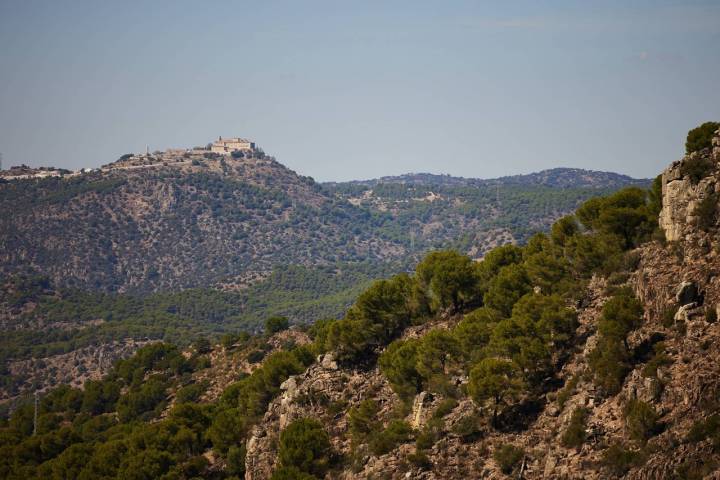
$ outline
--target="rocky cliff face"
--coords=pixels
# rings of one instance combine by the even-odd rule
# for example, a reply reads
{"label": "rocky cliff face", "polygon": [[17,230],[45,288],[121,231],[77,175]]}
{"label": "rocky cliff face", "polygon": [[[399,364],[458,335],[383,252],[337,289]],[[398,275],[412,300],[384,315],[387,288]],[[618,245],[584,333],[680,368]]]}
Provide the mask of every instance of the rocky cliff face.
{"label": "rocky cliff face", "polygon": [[[713,143],[714,149],[691,155],[670,166],[663,174],[663,208],[659,219],[669,243],[651,242],[633,252],[638,264],[626,282],[645,306],[643,324],[628,337],[632,368],[618,394],[609,396],[595,388],[588,373],[588,356],[597,342],[597,324],[603,306],[612,287],[602,278],[593,278],[576,307],[580,323],[573,355],[564,365],[559,376],[565,386],[551,391],[535,405],[524,405],[513,413],[518,420],[512,428],[496,429],[485,425],[471,438],[461,436],[455,426],[476,410],[470,399],[462,398],[444,418],[439,438],[427,452],[428,464],[420,466],[410,460],[417,447],[409,441],[382,456],[366,452],[353,452],[349,438],[347,409],[371,398],[381,406],[377,416],[385,425],[399,414],[394,409],[400,400],[376,367],[369,370],[345,369],[327,354],[305,372],[291,378],[282,385],[283,394],[272,403],[247,444],[246,480],[269,479],[276,465],[278,438],[283,428],[294,419],[312,416],[327,425],[334,451],[347,460],[343,471],[333,473],[333,478],[443,479],[506,478],[491,455],[498,445],[509,444],[524,448],[523,459],[513,478],[538,479],[593,479],[624,478],[643,480],[671,478],[720,478],[717,469],[720,459],[711,439],[692,440],[687,433],[719,409],[720,383],[720,323],[716,321],[720,299],[720,239],[713,232],[716,228],[699,228],[695,212],[702,200],[720,190],[720,130]],[[623,409],[634,398],[650,404],[659,415],[657,431],[625,471],[612,471],[604,460],[611,445],[633,445]],[[420,393],[403,419],[420,431],[444,398],[424,392]],[[586,409],[585,442],[575,448],[565,447],[561,439],[577,406]],[[686,165],[698,160],[713,160],[698,178]],[[660,342],[665,344],[663,362],[653,358],[652,347]],[[459,319],[438,319],[432,327],[453,326]],[[417,327],[406,332],[405,337],[418,335]],[[468,379],[458,378],[453,380],[460,386]]]}
{"label": "rocky cliff face", "polygon": [[[712,142],[712,148],[690,154],[669,166],[662,174],[663,208],[660,215],[660,224],[668,241],[678,241],[685,235],[691,234],[697,222],[696,211],[699,203],[709,195],[718,192],[719,185],[720,139],[720,130],[718,130]],[[706,163],[709,169],[704,178],[693,178],[689,168],[693,163],[697,165]]]}

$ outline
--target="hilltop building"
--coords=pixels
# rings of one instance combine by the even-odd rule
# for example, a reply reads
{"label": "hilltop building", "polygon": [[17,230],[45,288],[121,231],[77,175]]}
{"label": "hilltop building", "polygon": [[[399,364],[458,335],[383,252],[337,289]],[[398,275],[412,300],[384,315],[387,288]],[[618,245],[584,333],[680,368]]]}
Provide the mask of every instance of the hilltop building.
{"label": "hilltop building", "polygon": [[229,155],[234,151],[251,151],[255,149],[255,143],[243,138],[234,138],[224,139],[221,137],[211,145],[211,152],[225,155]]}

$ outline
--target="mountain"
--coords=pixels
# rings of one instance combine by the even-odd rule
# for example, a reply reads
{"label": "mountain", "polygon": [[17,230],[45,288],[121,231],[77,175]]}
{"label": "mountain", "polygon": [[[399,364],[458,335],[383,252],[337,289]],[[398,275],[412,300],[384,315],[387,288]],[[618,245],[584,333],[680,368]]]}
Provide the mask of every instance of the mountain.
{"label": "mountain", "polygon": [[514,185],[537,186],[546,186],[558,188],[620,188],[631,185],[646,186],[649,180],[637,179],[617,173],[570,168],[554,168],[533,173],[489,179],[468,178],[426,173],[412,173],[395,176],[386,176],[376,179],[351,181],[347,182],[329,182],[325,184],[334,187],[346,184],[355,185],[374,186],[387,183],[411,185],[466,186],[507,186]]}
{"label": "mountain", "polygon": [[298,175],[258,150],[247,155],[225,156],[193,152],[127,155],[101,169],[73,174],[63,170],[20,167],[6,171],[0,182],[0,324],[6,333],[0,341],[1,398],[11,399],[32,388],[45,388],[77,376],[78,365],[93,378],[106,372],[114,359],[127,355],[149,340],[162,340],[185,347],[198,337],[214,338],[241,330],[258,332],[265,318],[284,315],[297,324],[309,324],[321,318],[341,318],[360,292],[375,279],[411,269],[429,249],[452,247],[478,258],[496,245],[525,241],[535,231],[547,230],[553,221],[577,207],[584,200],[640,181],[605,173],[557,170],[529,177],[545,179],[520,185],[516,179],[480,180],[425,176],[412,183],[376,182],[372,187],[354,183],[320,184]]}
{"label": "mountain", "polygon": [[264,154],[239,158],[207,154],[164,158],[154,162],[131,157],[88,173],[0,182],[0,270],[5,274],[33,272],[48,276],[56,285],[111,292],[147,293],[197,287],[240,288],[269,276],[274,270],[288,266],[339,266],[361,262],[382,266],[392,262],[407,266],[428,249],[452,246],[477,256],[500,243],[526,240],[533,232],[546,229],[552,221],[569,212],[587,198],[624,186],[645,182],[612,174],[574,170],[553,170],[527,176],[490,180],[457,179],[440,176],[407,176],[413,182],[376,181],[371,191],[359,183],[319,184],[292,171]]}
{"label": "mountain", "polygon": [[[0,470],[5,478],[194,478],[262,480],[364,479],[571,478],[681,479],[716,478],[720,467],[719,338],[720,133],[719,128],[710,147],[694,151],[665,170],[648,191],[630,187],[583,203],[574,213],[555,222],[549,235],[535,235],[523,246],[507,245],[494,248],[479,262],[455,251],[431,251],[412,272],[395,274],[364,289],[343,318],[318,321],[310,328],[291,327],[285,318],[268,319],[263,333],[226,335],[220,343],[198,342],[186,349],[155,341],[143,346],[131,357],[118,361],[107,375],[77,388],[66,385],[41,391],[37,401],[18,402],[8,420],[0,426]],[[43,280],[7,288],[3,300],[20,311],[31,308],[40,296],[57,296]],[[157,297],[158,311],[199,310],[200,294],[170,308]]]}

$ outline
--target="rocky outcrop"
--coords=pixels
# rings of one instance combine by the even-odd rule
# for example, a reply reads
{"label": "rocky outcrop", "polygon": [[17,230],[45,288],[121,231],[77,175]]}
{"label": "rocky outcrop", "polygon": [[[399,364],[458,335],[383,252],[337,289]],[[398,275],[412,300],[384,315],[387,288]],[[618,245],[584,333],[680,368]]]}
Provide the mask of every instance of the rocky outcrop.
{"label": "rocky outcrop", "polygon": [[[687,478],[677,473],[689,465],[720,464],[720,456],[708,441],[692,442],[687,440],[691,426],[717,410],[720,391],[720,323],[714,315],[720,303],[720,240],[695,226],[694,209],[709,194],[720,191],[720,131],[712,147],[673,164],[663,174],[663,207],[659,222],[672,243],[650,242],[637,249],[638,265],[627,282],[644,306],[643,324],[628,336],[628,371],[618,395],[607,395],[594,387],[587,359],[598,343],[597,325],[603,307],[615,284],[594,276],[576,307],[579,321],[573,354],[564,362],[558,375],[547,382],[557,382],[558,389],[551,388],[536,401],[524,403],[508,414],[522,419],[522,427],[494,428],[487,421],[490,415],[466,396],[461,396],[450,411],[439,419],[433,414],[444,399],[440,393],[419,392],[403,417],[418,433],[430,425],[438,429],[438,440],[424,451],[425,462],[418,462],[414,442],[409,440],[381,456],[353,448],[348,433],[348,409],[366,398],[374,399],[382,407],[376,418],[384,425],[397,416],[399,400],[377,368],[366,370],[347,370],[330,356],[322,357],[304,373],[284,382],[282,396],[273,402],[248,443],[246,480],[268,479],[274,470],[278,435],[289,422],[300,417],[318,418],[326,425],[335,452],[347,461],[338,465],[326,478],[351,479],[379,478],[428,480],[481,478],[490,479],[509,478],[500,471],[491,454],[498,446],[512,444],[524,450],[515,478],[532,479],[592,479],[625,478],[637,480]],[[659,416],[659,427],[646,445],[633,440],[624,413],[630,399],[637,399],[650,405]],[[643,458],[621,475],[609,473],[604,458],[610,445],[618,444],[640,453]],[[562,440],[578,407],[586,411],[585,440],[577,447],[566,447]],[[449,328],[459,319],[447,317],[405,330],[404,338],[418,338],[431,328]],[[684,164],[699,159],[716,161],[704,175],[692,177]],[[469,418],[482,418],[471,435],[463,434]],[[559,387],[564,382],[562,401]],[[720,478],[717,472],[706,478]]]}
{"label": "rocky outcrop", "polygon": [[[693,153],[674,163],[662,173],[662,188],[663,204],[659,219],[660,227],[664,230],[667,241],[679,241],[692,232],[696,223],[695,212],[697,205],[710,194],[720,191],[720,175],[718,171],[718,162],[720,162],[720,128],[713,139],[713,148]],[[686,166],[691,163],[705,161],[714,164],[710,172],[696,183],[687,173]]]}
{"label": "rocky outcrop", "polygon": [[289,378],[281,386],[282,393],[269,406],[261,422],[254,427],[251,437],[247,443],[246,469],[245,480],[267,480],[274,469],[277,456],[277,448],[280,432],[293,420],[308,417],[317,419],[327,426],[334,452],[347,453],[350,449],[350,442],[347,433],[347,416],[343,412],[369,398],[374,399],[380,406],[378,418],[385,418],[394,407],[395,397],[387,382],[377,368],[369,371],[349,370],[340,369],[331,354],[326,354],[303,373]]}

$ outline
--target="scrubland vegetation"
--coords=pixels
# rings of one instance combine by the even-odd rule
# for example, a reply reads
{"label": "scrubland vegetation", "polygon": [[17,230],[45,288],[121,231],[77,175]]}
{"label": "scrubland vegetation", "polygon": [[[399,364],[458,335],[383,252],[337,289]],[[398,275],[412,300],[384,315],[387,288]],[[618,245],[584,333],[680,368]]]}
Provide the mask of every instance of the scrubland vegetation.
{"label": "scrubland vegetation", "polygon": [[[377,423],[378,407],[371,398],[348,410],[348,430],[355,449],[365,446],[373,455],[382,455],[414,439],[418,448],[411,461],[420,466],[428,463],[424,453],[437,439],[435,428],[460,399],[470,397],[478,409],[453,428],[470,442],[484,424],[501,430],[508,420],[503,413],[512,406],[535,401],[555,385],[549,381],[567,359],[572,349],[578,319],[572,306],[592,274],[608,275],[628,269],[633,257],[627,251],[653,236],[659,207],[659,192],[630,188],[583,204],[575,214],[555,222],[549,235],[536,234],[523,246],[504,246],[493,250],[479,263],[452,250],[434,251],[423,259],[412,274],[404,273],[374,283],[361,293],[342,319],[317,321],[310,330],[314,342],[308,346],[292,346],[266,356],[256,370],[228,386],[216,402],[198,403],[203,385],[193,386],[191,372],[207,367],[207,345],[201,344],[188,359],[174,346],[162,343],[145,346],[132,358],[118,362],[113,371],[101,381],[89,383],[83,391],[63,386],[42,396],[37,434],[33,435],[32,404],[23,404],[0,427],[0,475],[4,478],[224,478],[242,478],[246,440],[287,377],[303,372],[319,355],[330,351],[341,365],[367,370],[377,364],[399,398],[398,416],[387,424]],[[605,306],[598,327],[600,340],[590,359],[592,379],[607,395],[617,391],[631,361],[625,338],[639,323],[643,308],[628,290],[619,288]],[[321,478],[327,471],[353,462],[333,452],[324,426],[313,419],[300,419],[290,423],[280,435],[275,480]],[[425,430],[416,432],[402,419],[412,398],[420,391],[434,392],[445,398]],[[648,405],[633,402],[626,407],[626,421],[633,439],[644,443],[657,429],[657,415]],[[512,472],[522,461],[525,452],[512,445],[497,445],[492,455],[502,472]],[[583,443],[584,411],[576,410],[562,441],[571,448]],[[416,338],[399,338],[405,329],[439,318],[457,319],[451,328],[435,328]],[[223,460],[222,468],[207,472],[208,460],[202,454],[210,448]],[[717,429],[710,423],[698,426],[693,438],[714,437]],[[268,334],[286,328],[286,320],[276,317],[265,322]],[[198,308],[203,302],[190,301],[175,308]],[[228,347],[241,337],[231,336],[223,341]],[[176,400],[167,412],[171,392],[177,391]],[[465,386],[454,380],[463,375],[470,378]],[[234,303],[221,303],[232,311]],[[634,459],[624,453],[614,457]]]}

